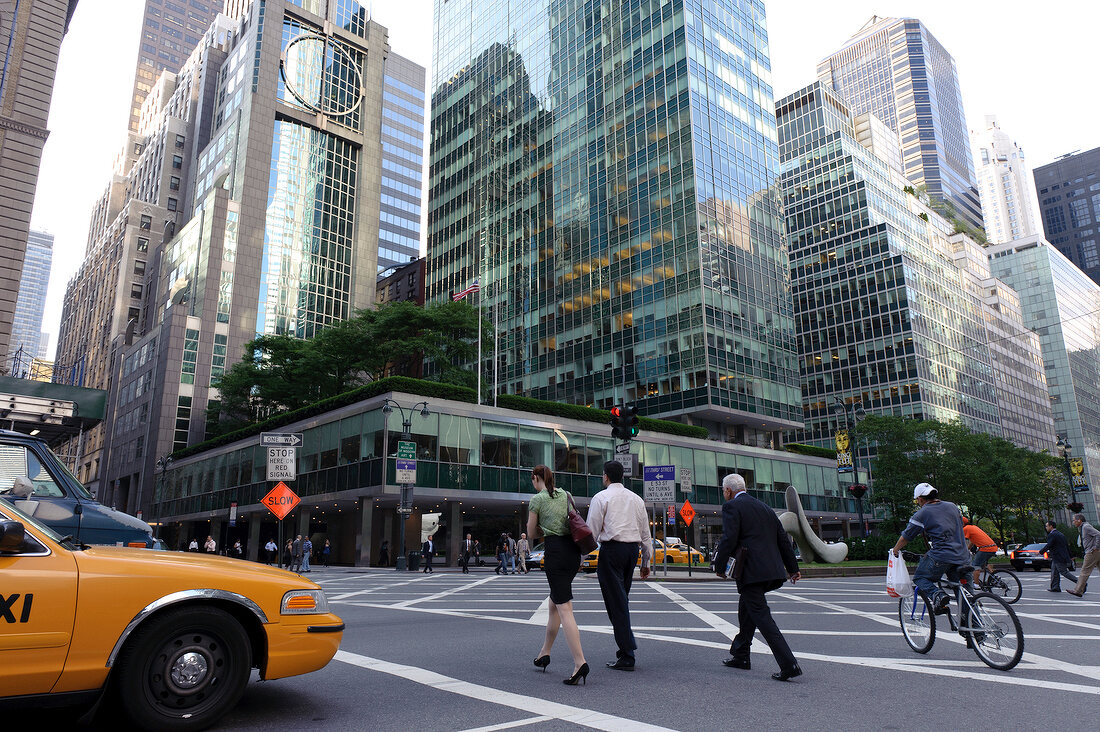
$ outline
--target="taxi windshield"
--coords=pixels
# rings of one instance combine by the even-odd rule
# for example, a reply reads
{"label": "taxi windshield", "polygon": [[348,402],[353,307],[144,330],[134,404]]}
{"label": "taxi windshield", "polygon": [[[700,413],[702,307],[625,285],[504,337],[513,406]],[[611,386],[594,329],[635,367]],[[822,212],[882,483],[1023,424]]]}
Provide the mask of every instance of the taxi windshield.
{"label": "taxi windshield", "polygon": [[13,506],[10,501],[0,501],[0,516],[21,522],[25,525],[29,525],[46,536],[50,539],[60,544],[67,544],[68,542],[56,532],[26,514]]}

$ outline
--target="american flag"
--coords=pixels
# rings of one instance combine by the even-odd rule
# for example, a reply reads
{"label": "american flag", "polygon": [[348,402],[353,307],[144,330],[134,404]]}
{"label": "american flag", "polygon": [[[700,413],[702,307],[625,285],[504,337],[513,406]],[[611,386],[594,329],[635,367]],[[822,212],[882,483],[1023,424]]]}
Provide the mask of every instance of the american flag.
{"label": "american flag", "polygon": [[459,292],[452,294],[452,300],[457,301],[464,298],[467,295],[480,291],[479,279],[475,278],[471,284],[465,289]]}

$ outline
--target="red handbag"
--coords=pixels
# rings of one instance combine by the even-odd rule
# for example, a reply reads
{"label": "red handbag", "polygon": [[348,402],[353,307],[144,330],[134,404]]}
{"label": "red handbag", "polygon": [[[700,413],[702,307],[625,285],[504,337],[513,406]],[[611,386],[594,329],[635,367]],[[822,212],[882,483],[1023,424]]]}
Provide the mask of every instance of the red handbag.
{"label": "red handbag", "polygon": [[567,493],[570,509],[567,515],[572,539],[576,543],[582,554],[586,554],[595,551],[598,545],[592,532],[577,510],[571,494]]}

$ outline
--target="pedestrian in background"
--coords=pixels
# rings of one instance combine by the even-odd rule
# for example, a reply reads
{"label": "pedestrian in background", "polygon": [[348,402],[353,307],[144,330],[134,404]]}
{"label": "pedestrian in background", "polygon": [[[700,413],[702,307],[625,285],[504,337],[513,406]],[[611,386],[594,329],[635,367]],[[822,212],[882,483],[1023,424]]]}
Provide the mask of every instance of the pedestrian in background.
{"label": "pedestrian in background", "polygon": [[313,547],[311,540],[309,536],[305,536],[302,542],[302,572],[307,573],[311,571],[311,566],[310,564],[312,555]]}
{"label": "pedestrian in background", "polygon": [[516,559],[517,547],[517,542],[512,537],[509,531],[506,535],[506,554],[511,566],[511,573],[516,575],[517,571]]}
{"label": "pedestrian in background", "polygon": [[301,535],[297,535],[292,544],[292,563],[290,569],[293,572],[301,572],[303,559],[303,544]]}
{"label": "pedestrian in background", "polygon": [[232,551],[234,557],[238,558],[242,558],[243,554],[243,548],[241,544],[240,540],[236,540],[233,547]]}
{"label": "pedestrian in background", "polygon": [[325,539],[323,547],[321,551],[322,566],[326,568],[329,566],[329,562],[332,549],[331,544],[329,539]]}
{"label": "pedestrian in background", "polygon": [[422,546],[422,553],[424,561],[424,567],[422,571],[425,573],[434,573],[432,566],[432,558],[434,555],[434,535],[429,535]]}
{"label": "pedestrian in background", "polygon": [[389,563],[389,550],[388,541],[383,541],[380,547],[379,554],[379,566],[388,567]]}
{"label": "pedestrian in background", "polygon": [[573,674],[562,682],[571,686],[586,678],[589,672],[581,644],[580,632],[573,613],[571,584],[579,570],[581,554],[579,548],[572,538],[568,517],[571,495],[566,491],[554,488],[553,472],[545,464],[532,468],[532,483],[536,493],[529,505],[527,532],[533,539],[540,530],[545,540],[544,570],[550,589],[548,619],[542,648],[533,662],[535,666],[544,669],[550,664],[550,653],[559,629],[564,629],[567,643],[573,658]]}
{"label": "pedestrian in background", "polygon": [[1057,529],[1057,525],[1052,521],[1047,521],[1045,525],[1048,531],[1047,542],[1043,547],[1039,549],[1037,555],[1042,556],[1045,552],[1049,552],[1051,560],[1049,592],[1061,592],[1060,583],[1060,578],[1064,577],[1076,585],[1080,579],[1073,576],[1069,569],[1072,559],[1067,541],[1064,535]]}
{"label": "pedestrian in background", "polygon": [[481,545],[479,540],[474,540],[474,554],[475,566],[483,566],[483,563],[480,559],[481,549]]}
{"label": "pedestrian in background", "polygon": [[517,554],[519,562],[520,571],[525,574],[529,573],[529,569],[527,567],[526,561],[530,554],[530,545],[527,539],[527,533],[521,533],[520,539],[517,543]]}
{"label": "pedestrian in background", "polygon": [[269,540],[265,546],[265,550],[267,558],[267,565],[271,565],[276,560],[278,551],[278,547],[273,538]]}
{"label": "pedestrian in background", "polygon": [[1100,531],[1086,522],[1083,514],[1077,513],[1072,518],[1073,524],[1079,530],[1081,542],[1084,553],[1084,559],[1076,586],[1073,590],[1066,591],[1078,597],[1082,597],[1087,587],[1087,581],[1094,568],[1100,565]]}
{"label": "pedestrian in background", "polygon": [[496,550],[498,562],[495,572],[498,574],[508,575],[506,562],[507,550],[507,534],[502,532],[497,542]]}
{"label": "pedestrian in background", "polygon": [[598,543],[600,549],[597,574],[607,613],[614,630],[614,637],[618,648],[615,661],[606,663],[607,667],[615,670],[634,671],[636,642],[631,628],[628,597],[636,565],[641,551],[641,579],[647,579],[650,572],[649,566],[652,555],[652,544],[649,540],[649,522],[643,499],[622,484],[623,466],[617,460],[604,463],[602,482],[605,487],[593,497],[589,509],[587,523]]}
{"label": "pedestrian in background", "polygon": [[283,549],[283,553],[282,566],[289,569],[293,563],[293,540],[288,539]]}
{"label": "pedestrian in background", "polygon": [[462,571],[465,575],[469,573],[469,562],[474,549],[474,543],[471,534],[467,533],[461,550],[462,564]]}
{"label": "pedestrian in background", "polygon": [[792,584],[801,578],[790,540],[776,514],[770,507],[747,493],[744,478],[734,473],[723,478],[723,495],[726,500],[722,509],[723,532],[716,555],[715,572],[723,577],[728,558],[740,554],[734,570],[739,597],[738,606],[739,631],[731,644],[730,658],[722,662],[728,667],[750,670],[750,647],[755,630],[759,629],[780,667],[780,671],[771,675],[777,681],[787,681],[802,674],[802,670],[770,613],[765,593],[780,588],[789,577]]}
{"label": "pedestrian in background", "polygon": [[188,546],[188,551],[195,552],[199,552],[199,547],[197,539],[192,538]]}
{"label": "pedestrian in background", "polygon": [[204,550],[208,553],[212,554],[216,553],[216,542],[209,534],[204,544]]}

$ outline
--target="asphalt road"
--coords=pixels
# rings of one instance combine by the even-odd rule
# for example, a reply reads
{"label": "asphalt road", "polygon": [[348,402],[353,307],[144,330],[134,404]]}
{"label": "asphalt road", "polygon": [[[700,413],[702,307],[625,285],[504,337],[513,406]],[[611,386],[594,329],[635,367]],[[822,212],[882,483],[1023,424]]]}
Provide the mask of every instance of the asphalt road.
{"label": "asphalt road", "polygon": [[543,575],[498,576],[483,569],[466,576],[449,570],[429,575],[380,570],[331,569],[312,573],[348,626],[339,655],[325,669],[304,677],[251,683],[239,706],[214,728],[225,730],[575,730],[714,730],[757,725],[762,729],[889,729],[991,727],[1001,730],[1096,730],[1100,696],[1100,591],[1081,599],[1046,592],[1048,573],[1021,573],[1025,594],[1015,606],[1027,640],[1021,665],[1008,673],[988,669],[941,620],[936,642],[929,655],[914,654],[903,641],[897,621],[897,601],[886,596],[883,578],[809,579],[769,594],[771,608],[806,673],[788,684],[769,679],[777,666],[759,636],[754,644],[751,671],[722,667],[736,625],[737,592],[728,581],[636,582],[631,595],[632,620],[639,644],[637,670],[631,674],[606,670],[603,663],[614,659],[615,647],[595,576],[579,576],[573,587],[585,654],[593,669],[586,685],[571,688],[560,683],[573,669],[564,638],[559,636],[546,674],[531,665],[543,638],[547,590]]}

